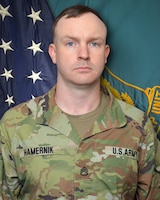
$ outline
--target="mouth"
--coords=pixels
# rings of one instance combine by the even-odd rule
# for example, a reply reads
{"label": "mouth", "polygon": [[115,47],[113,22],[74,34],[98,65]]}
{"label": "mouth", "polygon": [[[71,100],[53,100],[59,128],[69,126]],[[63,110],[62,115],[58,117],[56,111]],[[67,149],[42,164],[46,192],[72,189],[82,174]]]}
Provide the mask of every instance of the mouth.
{"label": "mouth", "polygon": [[91,68],[87,66],[80,66],[74,69],[77,71],[83,72],[87,72],[91,70]]}

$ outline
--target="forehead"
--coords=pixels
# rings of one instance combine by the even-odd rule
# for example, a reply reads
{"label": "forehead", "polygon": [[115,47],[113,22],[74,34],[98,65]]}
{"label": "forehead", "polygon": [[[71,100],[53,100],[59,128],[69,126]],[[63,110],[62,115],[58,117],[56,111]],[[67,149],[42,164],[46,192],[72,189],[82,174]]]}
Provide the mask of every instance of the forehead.
{"label": "forehead", "polygon": [[76,33],[82,34],[86,33],[103,35],[105,37],[107,33],[107,30],[105,25],[97,16],[92,13],[86,13],[76,17],[67,18],[67,16],[63,16],[58,22],[55,28],[55,32],[61,35],[61,34],[68,33],[72,34]]}

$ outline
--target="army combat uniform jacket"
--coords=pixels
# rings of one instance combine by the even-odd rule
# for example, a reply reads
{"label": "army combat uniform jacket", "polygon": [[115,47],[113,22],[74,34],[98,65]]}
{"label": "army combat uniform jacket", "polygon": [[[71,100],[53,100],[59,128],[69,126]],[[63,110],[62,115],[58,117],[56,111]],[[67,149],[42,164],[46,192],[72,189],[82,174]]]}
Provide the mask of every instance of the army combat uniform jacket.
{"label": "army combat uniform jacket", "polygon": [[[1,121],[0,131],[1,137],[1,181],[1,193],[2,199],[25,200],[110,200],[143,200],[147,199],[154,200],[159,198],[150,198],[149,190],[151,186],[154,169],[155,148],[154,141],[154,132],[147,117],[138,110],[126,104],[121,105],[113,96],[106,91],[106,95],[107,107],[98,117],[93,125],[83,136],[79,135],[68,119],[66,114],[61,111],[56,104],[54,98],[55,86],[45,95],[31,100],[17,106],[6,113]],[[133,120],[130,116],[130,112],[135,117],[137,121]]]}

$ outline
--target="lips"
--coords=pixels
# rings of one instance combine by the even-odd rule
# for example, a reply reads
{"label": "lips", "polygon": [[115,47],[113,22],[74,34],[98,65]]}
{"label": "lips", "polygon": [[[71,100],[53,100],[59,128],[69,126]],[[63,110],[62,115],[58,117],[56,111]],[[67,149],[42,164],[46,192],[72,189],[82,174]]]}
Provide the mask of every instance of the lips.
{"label": "lips", "polygon": [[90,71],[92,69],[90,67],[86,66],[79,66],[81,67],[76,67],[75,70],[83,72]]}
{"label": "lips", "polygon": [[90,69],[90,67],[86,66],[79,66],[81,67],[77,67],[77,69]]}

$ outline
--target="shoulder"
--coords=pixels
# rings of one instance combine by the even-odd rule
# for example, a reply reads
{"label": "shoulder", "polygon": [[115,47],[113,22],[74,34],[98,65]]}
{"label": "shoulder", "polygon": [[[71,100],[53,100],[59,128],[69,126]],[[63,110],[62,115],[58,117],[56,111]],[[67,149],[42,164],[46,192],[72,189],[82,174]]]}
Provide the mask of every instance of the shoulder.
{"label": "shoulder", "polygon": [[139,109],[134,106],[127,103],[118,99],[115,100],[119,103],[119,104],[122,110],[125,115],[133,120],[141,126],[147,134],[148,135],[153,135],[155,137],[156,134],[155,133],[153,125],[150,119],[146,114],[146,113]]}
{"label": "shoulder", "polygon": [[47,93],[43,95],[27,101],[16,106],[8,110],[3,116],[0,122],[0,126],[6,129],[10,129],[11,127],[15,127],[19,125],[21,126],[23,124],[31,124],[37,122],[35,121],[44,117],[44,113],[48,112],[53,109],[54,105],[55,107],[54,99],[55,87],[54,85]]}
{"label": "shoulder", "polygon": [[146,114],[141,110],[132,105],[129,104],[125,102],[118,99],[116,99],[120,105],[125,115],[126,115],[132,118],[136,121],[139,122],[143,120],[144,118],[148,118]]}
{"label": "shoulder", "polygon": [[[103,88],[102,86],[102,92],[103,90],[104,94],[108,96],[110,104],[109,102],[109,104],[112,108],[113,106],[113,111],[114,109],[118,110],[118,115],[116,116],[120,118],[125,117],[127,119],[127,123],[130,122],[132,122],[132,124],[136,123],[140,128],[142,131],[142,129],[147,132],[152,132],[153,135],[154,130],[153,125],[150,119],[146,114],[146,113],[136,107],[121,100],[120,100],[114,96],[108,88]],[[120,112],[121,114],[121,115],[119,114]]]}
{"label": "shoulder", "polygon": [[36,99],[31,99],[16,106],[8,110],[3,116],[0,124],[4,124],[8,126],[12,124],[16,125],[17,124],[18,124],[27,118],[32,118],[32,119],[36,116],[38,111],[40,107],[40,101],[44,101],[46,95],[42,96],[41,96],[34,98]]}

